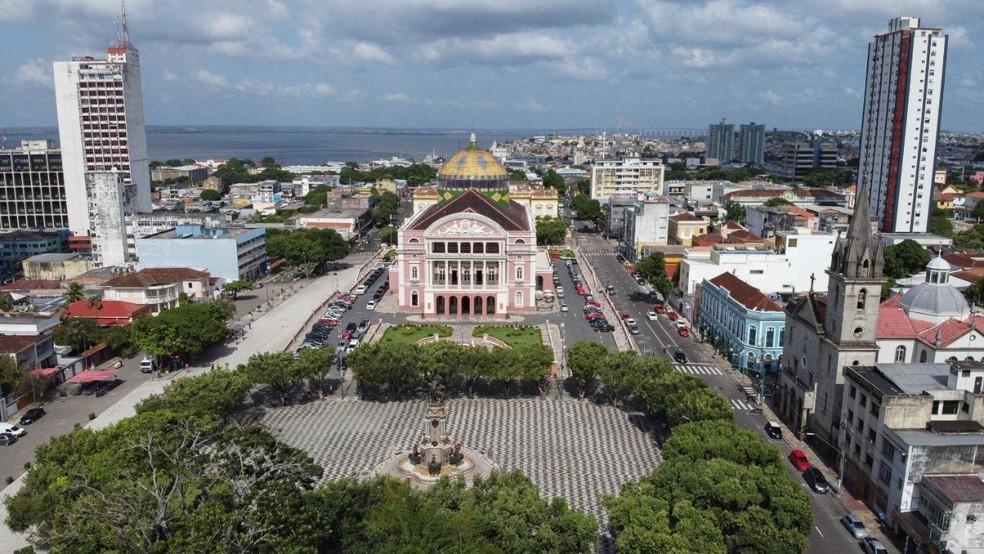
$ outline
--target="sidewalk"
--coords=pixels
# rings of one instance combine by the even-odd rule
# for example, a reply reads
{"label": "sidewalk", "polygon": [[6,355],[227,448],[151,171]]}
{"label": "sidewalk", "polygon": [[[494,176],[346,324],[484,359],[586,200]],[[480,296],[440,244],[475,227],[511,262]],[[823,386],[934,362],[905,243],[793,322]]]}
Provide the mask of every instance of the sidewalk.
{"label": "sidewalk", "polygon": [[[248,316],[235,323],[246,325],[245,338],[215,346],[203,364],[156,379],[145,382],[108,408],[87,424],[88,428],[96,430],[109,426],[135,414],[135,406],[149,396],[161,393],[171,380],[200,374],[210,370],[212,363],[224,367],[234,368],[247,362],[250,356],[259,353],[284,350],[289,345],[295,334],[308,320],[313,310],[322,304],[326,295],[332,291],[337,278],[338,289],[349,290],[357,281],[363,267],[361,259],[359,264],[337,272],[337,277],[329,274],[318,278],[286,298],[250,323]],[[25,536],[12,531],[4,524],[0,524],[0,552],[10,552],[28,545]],[[23,485],[25,473],[0,492],[0,501],[15,494]],[[0,522],[5,521],[7,516],[6,505],[0,502]]]}

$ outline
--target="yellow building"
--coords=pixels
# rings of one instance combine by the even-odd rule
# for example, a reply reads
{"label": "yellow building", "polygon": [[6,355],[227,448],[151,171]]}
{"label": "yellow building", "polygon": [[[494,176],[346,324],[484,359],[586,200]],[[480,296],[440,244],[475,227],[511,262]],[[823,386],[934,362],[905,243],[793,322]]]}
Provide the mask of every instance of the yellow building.
{"label": "yellow building", "polygon": [[693,237],[705,234],[707,233],[708,223],[705,219],[698,217],[688,211],[669,217],[669,223],[668,232],[670,240],[676,244],[687,246],[692,244]]}

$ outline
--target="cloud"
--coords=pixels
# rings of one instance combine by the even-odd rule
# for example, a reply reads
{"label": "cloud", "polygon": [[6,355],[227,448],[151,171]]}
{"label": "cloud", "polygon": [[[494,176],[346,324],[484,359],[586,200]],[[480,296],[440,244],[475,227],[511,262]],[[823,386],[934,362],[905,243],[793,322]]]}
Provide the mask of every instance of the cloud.
{"label": "cloud", "polygon": [[541,33],[524,32],[498,35],[492,37],[467,39],[461,38],[451,38],[434,41],[422,45],[417,52],[418,59],[434,62],[459,61],[501,65],[523,64],[545,59],[562,59],[577,52],[577,46],[572,42],[562,38]]}
{"label": "cloud", "polygon": [[194,81],[206,89],[212,91],[218,91],[227,88],[229,85],[228,81],[224,76],[212,73],[204,69],[200,69],[192,75]]}
{"label": "cloud", "polygon": [[385,94],[382,98],[383,102],[387,102],[401,104],[409,104],[414,102],[413,98],[402,92],[400,93],[389,93]]}
{"label": "cloud", "polygon": [[176,74],[169,70],[165,70],[162,74],[163,80],[170,82],[174,82],[179,80],[179,78]]}
{"label": "cloud", "polygon": [[352,49],[352,53],[357,59],[365,61],[375,61],[387,64],[391,64],[395,62],[395,58],[379,45],[367,42],[357,42]]}
{"label": "cloud", "polygon": [[535,98],[530,97],[522,100],[517,104],[517,108],[524,111],[535,112],[542,112],[550,110],[550,108],[538,102]]}
{"label": "cloud", "polygon": [[274,96],[298,98],[303,97],[315,98],[336,96],[337,92],[334,87],[326,83],[308,83],[289,85],[277,83],[267,80],[246,79],[234,85],[235,90],[246,93],[261,96]]}
{"label": "cloud", "polygon": [[767,89],[767,90],[760,92],[758,96],[763,100],[769,104],[774,106],[783,103],[783,97],[779,94],[771,89]]}
{"label": "cloud", "polygon": [[9,81],[15,85],[29,87],[53,88],[53,79],[51,71],[51,63],[41,59],[32,59],[16,68]]}

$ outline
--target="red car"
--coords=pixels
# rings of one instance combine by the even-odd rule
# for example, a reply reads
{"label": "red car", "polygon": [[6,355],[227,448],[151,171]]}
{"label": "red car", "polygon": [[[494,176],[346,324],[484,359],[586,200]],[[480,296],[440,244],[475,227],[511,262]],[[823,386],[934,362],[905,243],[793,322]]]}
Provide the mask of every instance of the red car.
{"label": "red car", "polygon": [[678,327],[678,334],[682,337],[689,337],[689,330],[685,327],[680,326],[682,327]]}
{"label": "red car", "polygon": [[600,308],[600,304],[598,301],[594,300],[589,300],[585,302],[586,307],[587,306],[591,306]]}
{"label": "red car", "polygon": [[801,450],[795,449],[789,454],[788,458],[793,465],[797,470],[802,472],[811,467],[811,465],[805,454]]}
{"label": "red car", "polygon": [[663,314],[667,311],[665,309],[665,305],[660,303],[661,304],[654,304],[654,311],[658,314]]}
{"label": "red car", "polygon": [[593,311],[585,313],[585,318],[590,321],[591,320],[600,318],[604,318],[604,315],[600,312]]}
{"label": "red car", "polygon": [[585,295],[585,289],[582,287],[577,287],[576,290],[577,294],[583,296]]}
{"label": "red car", "polygon": [[626,320],[632,319],[630,314],[626,312],[622,312],[620,315],[621,319]]}
{"label": "red car", "polygon": [[675,321],[679,318],[678,314],[672,311],[668,311],[670,312],[667,312],[667,317],[668,317],[670,321]]}

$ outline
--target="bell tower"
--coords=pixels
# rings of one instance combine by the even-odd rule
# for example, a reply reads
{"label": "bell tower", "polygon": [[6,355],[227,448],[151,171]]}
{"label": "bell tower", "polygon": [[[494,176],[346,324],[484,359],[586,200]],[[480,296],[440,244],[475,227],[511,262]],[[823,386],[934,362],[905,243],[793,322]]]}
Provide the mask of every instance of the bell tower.
{"label": "bell tower", "polygon": [[883,248],[879,240],[872,231],[869,207],[868,187],[864,186],[858,193],[853,216],[846,235],[838,238],[834,248],[830,269],[828,270],[829,280],[824,326],[829,339],[838,345],[858,347],[863,344],[875,344],[881,288],[885,280],[883,276],[884,257]]}

